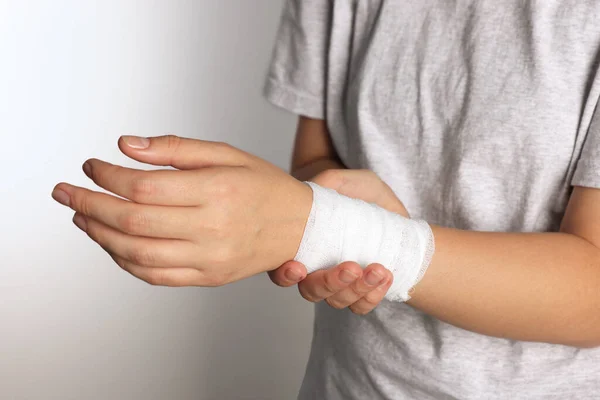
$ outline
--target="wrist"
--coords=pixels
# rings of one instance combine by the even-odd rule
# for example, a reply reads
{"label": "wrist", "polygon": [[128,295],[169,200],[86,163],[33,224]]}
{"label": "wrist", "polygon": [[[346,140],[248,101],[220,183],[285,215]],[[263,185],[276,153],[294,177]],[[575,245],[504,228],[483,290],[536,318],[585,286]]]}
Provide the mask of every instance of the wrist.
{"label": "wrist", "polygon": [[[294,183],[299,189],[294,189],[293,201],[287,201],[281,210],[283,214],[284,225],[279,227],[278,234],[280,240],[270,243],[272,250],[277,249],[277,262],[268,270],[275,270],[284,263],[293,260],[300,247],[313,205],[313,192],[310,186],[303,182],[295,181]],[[275,245],[278,241],[281,245]]]}
{"label": "wrist", "polygon": [[364,268],[373,263],[378,263],[389,269],[394,275],[394,281],[386,296],[389,300],[404,301],[410,299],[409,291],[421,278],[429,265],[434,249],[433,236],[429,225],[424,221],[410,219],[371,203],[341,195],[333,190],[324,188],[312,182],[309,184],[313,191],[313,202],[299,249],[294,259],[304,264],[309,273],[317,270],[330,268],[344,261],[355,261]]}

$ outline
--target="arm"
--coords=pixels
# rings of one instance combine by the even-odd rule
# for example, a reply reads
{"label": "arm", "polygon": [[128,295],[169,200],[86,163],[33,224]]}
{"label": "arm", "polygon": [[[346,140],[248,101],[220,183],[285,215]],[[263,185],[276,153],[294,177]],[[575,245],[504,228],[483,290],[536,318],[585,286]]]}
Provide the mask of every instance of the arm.
{"label": "arm", "polygon": [[300,117],[298,121],[297,129],[290,171],[293,176],[302,181],[308,180],[320,173],[329,169],[345,169],[345,168],[335,151],[325,121],[321,120],[304,117]]}
{"label": "arm", "polygon": [[464,231],[432,226],[436,242],[436,252],[428,271],[416,286],[409,304],[448,323],[483,334],[520,340],[545,342],[584,347],[600,346],[600,218],[600,190],[575,187],[559,233],[488,233]]}
{"label": "arm", "polygon": [[[417,285],[408,304],[453,325],[483,334],[513,339],[557,343],[582,347],[600,346],[600,228],[596,222],[600,220],[600,190],[577,187],[573,193],[559,233],[491,233],[464,231],[432,226],[436,242],[436,252],[428,271]],[[300,118],[292,165],[292,174],[302,180],[306,180],[327,169],[339,169],[341,164],[334,151],[323,121]],[[329,294],[322,279],[315,281],[310,289],[306,283],[304,296],[320,301],[319,292]]]}
{"label": "arm", "polygon": [[[447,323],[482,334],[517,340],[546,342],[581,347],[600,347],[600,228],[597,223],[600,219],[600,190],[580,187],[576,187],[573,192],[559,233],[495,233],[466,231],[432,226],[437,248],[433,260],[423,278],[415,287],[408,304]],[[312,293],[327,292],[327,285],[322,280],[311,287]],[[358,192],[350,196],[364,199],[365,192]],[[382,195],[375,202],[381,206],[385,200]]]}

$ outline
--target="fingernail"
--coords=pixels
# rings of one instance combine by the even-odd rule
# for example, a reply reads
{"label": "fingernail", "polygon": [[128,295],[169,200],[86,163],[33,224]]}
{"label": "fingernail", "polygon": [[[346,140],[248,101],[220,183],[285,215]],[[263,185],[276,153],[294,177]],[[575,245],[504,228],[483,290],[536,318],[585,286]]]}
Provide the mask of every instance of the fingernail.
{"label": "fingernail", "polygon": [[85,232],[87,228],[87,223],[85,217],[80,214],[75,214],[73,218],[73,221],[75,225],[83,231]]}
{"label": "fingernail", "polygon": [[59,189],[55,189],[52,193],[52,196],[55,200],[61,204],[66,206],[70,206],[70,196],[64,191]]}
{"label": "fingernail", "polygon": [[296,270],[292,269],[288,269],[284,274],[287,280],[293,282],[297,282],[301,280],[303,276],[302,275],[301,273]]}
{"label": "fingernail", "polygon": [[130,147],[137,149],[145,149],[149,147],[150,142],[148,138],[146,138],[135,136],[122,136],[123,139],[126,144]]}
{"label": "fingernail", "polygon": [[342,282],[347,283],[351,283],[355,281],[358,277],[358,275],[357,275],[352,272],[348,270],[342,270],[339,275],[339,278]]}
{"label": "fingernail", "polygon": [[382,281],[383,277],[381,275],[374,271],[370,271],[367,275],[365,279],[365,280],[367,284],[372,286],[376,285]]}
{"label": "fingernail", "polygon": [[92,170],[91,165],[87,162],[86,161],[83,165],[83,170],[87,177],[88,176],[90,179],[92,176]]}

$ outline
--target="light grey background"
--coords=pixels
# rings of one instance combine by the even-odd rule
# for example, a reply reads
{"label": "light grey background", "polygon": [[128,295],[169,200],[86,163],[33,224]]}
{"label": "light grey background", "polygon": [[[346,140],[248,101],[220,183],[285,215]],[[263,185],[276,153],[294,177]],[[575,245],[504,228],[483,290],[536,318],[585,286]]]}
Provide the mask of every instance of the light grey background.
{"label": "light grey background", "polygon": [[120,270],[109,257],[71,223],[72,212],[54,202],[49,194],[59,180],[93,188],[80,169],[86,158],[95,157],[123,165],[138,166],[120,153],[115,145],[120,134],[158,135],[168,133],[197,138],[226,141],[287,168],[292,146],[294,118],[275,110],[261,99],[260,92],[282,4],[273,0],[156,0],[40,1],[0,0],[0,151],[2,195],[0,257],[0,399],[116,400],[121,399],[288,399],[296,397],[307,357],[312,326],[312,307],[298,296],[296,289],[278,289],[265,275],[217,289],[190,288],[178,289],[151,287]]}

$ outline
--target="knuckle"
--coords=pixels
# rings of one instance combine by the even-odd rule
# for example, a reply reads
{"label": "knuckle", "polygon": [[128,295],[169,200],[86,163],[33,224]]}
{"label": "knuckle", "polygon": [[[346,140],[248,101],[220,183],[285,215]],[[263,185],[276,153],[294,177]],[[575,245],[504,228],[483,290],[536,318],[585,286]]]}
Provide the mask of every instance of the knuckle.
{"label": "knuckle", "polygon": [[215,142],[214,143],[215,147],[216,147],[220,150],[225,151],[229,151],[233,149],[233,146],[226,142],[221,141],[217,141]]}
{"label": "knuckle", "polygon": [[366,295],[365,294],[369,292],[369,289],[365,288],[367,287],[362,287],[362,285],[351,285],[350,288],[352,292],[352,295],[356,298],[361,298]]}
{"label": "knuckle", "polygon": [[171,134],[165,136],[166,146],[170,151],[177,152],[181,144],[181,138],[175,135]]}
{"label": "knuckle", "polygon": [[219,199],[232,198],[236,196],[237,190],[236,186],[229,180],[223,179],[219,179],[216,183],[212,188],[214,195]]}
{"label": "knuckle", "polygon": [[355,314],[362,316],[363,316],[369,313],[371,310],[363,308],[359,308],[358,307],[354,308],[351,308],[351,311]]}
{"label": "knuckle", "polygon": [[88,218],[86,224],[87,222],[87,227],[85,233],[88,237],[101,246],[105,251],[108,246],[109,242],[108,237],[105,230],[98,224],[90,218]]}
{"label": "knuckle", "polygon": [[326,299],[326,301],[332,308],[337,309],[342,309],[347,307],[339,301],[338,300]]}
{"label": "knuckle", "polygon": [[143,280],[149,284],[153,286],[164,286],[168,284],[165,271],[157,268],[148,273],[148,274]]}
{"label": "knuckle", "polygon": [[136,265],[143,266],[154,266],[156,258],[152,251],[147,247],[143,246],[141,247],[136,247],[130,250],[128,259]]}
{"label": "knuckle", "polygon": [[241,167],[250,164],[254,158],[251,154],[246,153],[233,145],[229,143],[221,141],[212,142],[214,151],[220,153],[221,155],[229,157],[234,156],[236,161],[235,164]]}
{"label": "knuckle", "polygon": [[287,287],[292,285],[281,275],[273,274],[271,276],[270,274],[271,281],[278,286],[283,287]]}
{"label": "knuckle", "polygon": [[235,257],[236,253],[234,249],[230,246],[222,244],[222,245],[215,248],[211,256],[212,260],[213,265],[214,264],[218,267],[224,267],[230,264],[235,261]]}
{"label": "knuckle", "polygon": [[143,213],[139,212],[128,212],[130,213],[125,213],[120,216],[118,221],[118,225],[121,230],[126,233],[131,234],[146,233],[148,226],[148,220],[147,216]]}
{"label": "knuckle", "polygon": [[210,277],[205,278],[203,282],[203,286],[214,287],[221,287],[229,283],[229,281],[228,277],[224,274],[217,274],[217,275]]}
{"label": "knuckle", "polygon": [[210,270],[205,270],[201,271],[201,279],[197,280],[198,286],[207,287],[220,287],[225,285],[234,281],[233,277],[234,273],[217,267]]}
{"label": "knuckle", "polygon": [[321,299],[316,298],[312,292],[305,287],[305,285],[299,284],[298,285],[298,289],[301,296],[306,300],[313,303],[317,303]]}
{"label": "knuckle", "polygon": [[173,135],[168,135],[163,138],[166,142],[167,152],[167,158],[169,158],[170,159],[168,163],[173,164],[176,156],[180,149],[181,144],[181,140],[182,139],[177,136]]}
{"label": "knuckle", "polygon": [[131,183],[131,200],[136,201],[142,201],[152,196],[156,193],[156,186],[154,182],[148,179],[140,178],[135,178]]}
{"label": "knuckle", "polygon": [[211,188],[211,193],[220,200],[227,198],[231,196],[235,196],[239,191],[237,190],[238,186],[236,183],[236,175],[231,173],[228,169],[216,169],[210,179],[210,184],[206,186]]}
{"label": "knuckle", "polygon": [[368,293],[362,298],[362,302],[369,307],[373,308],[374,307],[378,305],[381,300],[380,292],[376,290],[373,291],[369,293]]}
{"label": "knuckle", "polygon": [[[222,243],[226,243],[225,240],[231,237],[231,236],[234,231],[233,226],[233,219],[230,213],[226,210],[221,209],[215,211],[210,221],[206,221],[205,226],[208,229],[210,236]],[[221,246],[225,248],[219,250],[225,252],[231,251],[228,246]]]}
{"label": "knuckle", "polygon": [[91,215],[91,202],[89,197],[87,193],[82,190],[76,190],[71,194],[71,199],[74,209],[84,215],[89,216]]}
{"label": "knuckle", "polygon": [[331,293],[336,293],[337,291],[335,288],[335,286],[332,281],[332,276],[327,273],[323,275],[323,280],[322,282],[323,288],[326,292]]}
{"label": "knuckle", "polygon": [[111,257],[118,266],[122,269],[126,271],[128,268],[128,264],[125,260],[121,258],[111,254]]}

